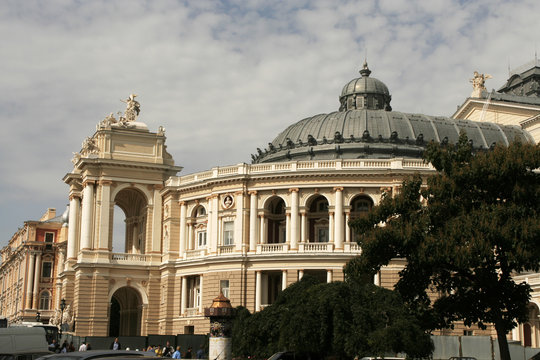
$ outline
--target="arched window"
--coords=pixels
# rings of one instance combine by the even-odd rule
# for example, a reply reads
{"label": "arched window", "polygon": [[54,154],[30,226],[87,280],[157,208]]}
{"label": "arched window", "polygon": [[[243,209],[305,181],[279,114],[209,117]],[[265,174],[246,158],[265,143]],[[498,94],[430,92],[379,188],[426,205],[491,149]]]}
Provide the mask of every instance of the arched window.
{"label": "arched window", "polygon": [[275,197],[270,200],[266,206],[265,210],[265,214],[267,223],[267,243],[284,243],[286,240],[286,218],[285,203],[283,199],[279,197]]}
{"label": "arched window", "polygon": [[196,208],[195,213],[195,237],[196,241],[195,248],[200,249],[205,248],[207,244],[207,213],[205,207],[201,205]]}
{"label": "arched window", "polygon": [[319,242],[326,243],[330,241],[329,236],[330,236],[329,229],[329,214],[328,210],[329,206],[328,200],[323,196],[320,195],[313,199],[309,207],[308,219],[309,231],[309,235],[308,242]]}
{"label": "arched window", "polygon": [[46,290],[41,293],[39,303],[39,309],[42,310],[49,310],[50,308],[50,293]]}
{"label": "arched window", "polygon": [[[373,206],[373,202],[372,199],[364,195],[359,195],[352,200],[350,207],[350,221],[360,217],[366,216]],[[349,228],[350,234],[351,242],[357,242],[357,236],[352,228]]]}

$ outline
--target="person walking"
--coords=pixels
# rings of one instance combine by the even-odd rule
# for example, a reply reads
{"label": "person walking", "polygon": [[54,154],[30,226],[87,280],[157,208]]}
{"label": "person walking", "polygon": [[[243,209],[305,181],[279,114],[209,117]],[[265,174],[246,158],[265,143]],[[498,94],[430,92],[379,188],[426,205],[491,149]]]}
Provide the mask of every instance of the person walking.
{"label": "person walking", "polygon": [[173,353],[172,358],[175,359],[181,359],[181,353],[180,351],[181,347],[179,346],[177,346],[176,351]]}

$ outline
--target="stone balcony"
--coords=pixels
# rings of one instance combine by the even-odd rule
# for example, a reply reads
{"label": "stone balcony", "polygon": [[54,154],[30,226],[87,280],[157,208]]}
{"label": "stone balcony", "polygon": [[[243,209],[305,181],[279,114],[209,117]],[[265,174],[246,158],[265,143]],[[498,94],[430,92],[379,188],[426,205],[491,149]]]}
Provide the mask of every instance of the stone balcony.
{"label": "stone balcony", "polygon": [[282,173],[282,174],[298,172],[326,172],[348,170],[356,170],[360,171],[365,170],[380,170],[384,169],[395,170],[434,170],[430,163],[425,163],[423,160],[396,158],[390,159],[357,159],[347,160],[343,159],[331,160],[307,161],[297,161],[262,164],[241,164],[223,167],[215,167],[210,170],[183,176],[174,176],[169,178],[166,182],[166,186],[183,186],[211,179],[245,175],[260,175]]}

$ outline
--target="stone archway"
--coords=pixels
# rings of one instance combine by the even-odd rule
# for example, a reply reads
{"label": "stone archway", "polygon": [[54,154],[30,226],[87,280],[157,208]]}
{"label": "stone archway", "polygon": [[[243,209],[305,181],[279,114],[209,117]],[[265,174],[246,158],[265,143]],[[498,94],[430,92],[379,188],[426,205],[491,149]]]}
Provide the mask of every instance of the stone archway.
{"label": "stone archway", "polygon": [[[148,201],[146,197],[142,192],[135,188],[125,188],[118,192],[114,199],[114,203],[124,212],[125,218],[125,227],[124,252],[129,253],[144,254],[146,251],[146,230]],[[112,240],[109,246],[112,249]]]}
{"label": "stone archway", "polygon": [[115,291],[111,298],[109,312],[109,336],[117,337],[118,336],[139,336],[141,332],[142,304],[141,296],[138,291],[131,287],[126,286]]}

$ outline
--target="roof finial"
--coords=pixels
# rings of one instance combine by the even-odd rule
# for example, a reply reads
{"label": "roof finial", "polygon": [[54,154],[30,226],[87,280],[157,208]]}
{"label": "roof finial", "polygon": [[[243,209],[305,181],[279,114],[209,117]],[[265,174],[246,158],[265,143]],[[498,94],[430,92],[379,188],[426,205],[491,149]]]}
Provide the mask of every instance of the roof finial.
{"label": "roof finial", "polygon": [[371,72],[368,67],[367,60],[368,59],[365,59],[363,65],[362,69],[359,71],[360,73],[363,77],[367,77],[369,76]]}

